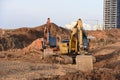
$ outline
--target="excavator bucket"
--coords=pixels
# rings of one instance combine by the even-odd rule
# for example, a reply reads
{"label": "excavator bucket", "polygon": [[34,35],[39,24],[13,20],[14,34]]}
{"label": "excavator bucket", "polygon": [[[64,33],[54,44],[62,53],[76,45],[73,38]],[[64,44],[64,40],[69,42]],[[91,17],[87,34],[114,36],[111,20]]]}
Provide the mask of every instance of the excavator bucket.
{"label": "excavator bucket", "polygon": [[76,57],[76,61],[77,69],[84,72],[91,72],[93,69],[93,56],[89,55],[79,55],[77,56]]}

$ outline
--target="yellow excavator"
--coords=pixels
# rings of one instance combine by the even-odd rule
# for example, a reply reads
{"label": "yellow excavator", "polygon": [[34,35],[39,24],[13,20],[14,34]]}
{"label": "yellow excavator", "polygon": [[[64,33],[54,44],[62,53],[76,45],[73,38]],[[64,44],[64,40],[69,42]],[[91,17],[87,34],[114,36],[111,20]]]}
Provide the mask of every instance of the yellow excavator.
{"label": "yellow excavator", "polygon": [[69,40],[63,40],[59,45],[61,55],[62,54],[83,54],[87,52],[89,47],[88,48],[88,43],[89,43],[87,39],[87,37],[84,31],[82,25],[83,27],[82,23],[82,20],[80,19],[78,19],[77,24],[73,27],[71,35],[71,39]]}
{"label": "yellow excavator", "polygon": [[93,70],[93,57],[92,55],[88,55],[89,44],[89,40],[88,40],[86,35],[83,29],[83,24],[81,19],[78,19],[77,24],[73,27],[70,40],[64,40],[59,44],[60,54],[65,55],[65,54],[70,55],[71,55],[71,56],[73,60],[73,64],[74,62],[77,66],[77,69],[82,70],[80,71],[88,72]]}

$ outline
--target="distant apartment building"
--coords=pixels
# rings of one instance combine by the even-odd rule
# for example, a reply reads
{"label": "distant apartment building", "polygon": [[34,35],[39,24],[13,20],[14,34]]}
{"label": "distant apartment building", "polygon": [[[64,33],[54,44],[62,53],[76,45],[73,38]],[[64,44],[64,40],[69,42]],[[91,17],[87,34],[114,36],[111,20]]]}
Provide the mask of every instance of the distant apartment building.
{"label": "distant apartment building", "polygon": [[120,0],[104,0],[104,13],[103,20],[104,18],[103,22],[104,20],[103,25],[106,30],[107,29],[116,28],[120,28]]}

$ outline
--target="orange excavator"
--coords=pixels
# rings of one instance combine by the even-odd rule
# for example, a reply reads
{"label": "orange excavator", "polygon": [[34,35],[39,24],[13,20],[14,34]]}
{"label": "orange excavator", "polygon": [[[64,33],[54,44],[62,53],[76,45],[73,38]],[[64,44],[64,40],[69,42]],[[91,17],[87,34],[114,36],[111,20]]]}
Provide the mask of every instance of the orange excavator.
{"label": "orange excavator", "polygon": [[48,18],[45,26],[44,27],[44,32],[43,45],[43,49],[51,48],[55,48],[57,45],[57,38],[56,37],[52,37],[51,34],[50,30],[51,28],[51,23],[50,18]]}

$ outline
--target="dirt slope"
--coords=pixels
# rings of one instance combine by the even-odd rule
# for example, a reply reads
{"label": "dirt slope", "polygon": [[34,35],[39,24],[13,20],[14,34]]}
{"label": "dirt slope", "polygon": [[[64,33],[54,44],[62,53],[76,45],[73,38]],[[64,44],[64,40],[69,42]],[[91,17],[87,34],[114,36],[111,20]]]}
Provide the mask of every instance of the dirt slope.
{"label": "dirt slope", "polygon": [[[43,37],[43,33],[45,24],[44,25],[38,26],[34,28],[22,28],[10,30],[2,30],[1,28],[0,32],[1,36],[0,34],[0,51],[4,50],[15,49],[21,49],[29,45],[35,40],[39,38]],[[55,36],[58,35],[62,37],[62,39],[69,39],[70,37],[70,31],[61,27],[57,26],[56,24],[52,23],[51,25],[51,29],[50,33],[51,31],[51,36]]]}

